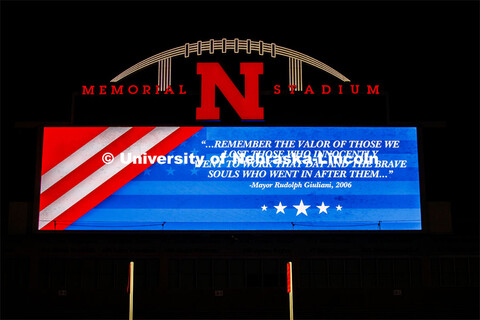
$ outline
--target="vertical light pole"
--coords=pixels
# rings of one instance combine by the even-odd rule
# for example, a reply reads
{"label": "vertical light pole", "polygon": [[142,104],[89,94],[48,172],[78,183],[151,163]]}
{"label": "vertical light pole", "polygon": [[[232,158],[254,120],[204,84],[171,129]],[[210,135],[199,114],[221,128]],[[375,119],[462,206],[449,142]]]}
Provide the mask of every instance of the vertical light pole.
{"label": "vertical light pole", "polygon": [[289,294],[289,304],[290,320],[292,320],[294,319],[293,312],[293,275],[292,262],[288,262],[287,265],[287,291]]}

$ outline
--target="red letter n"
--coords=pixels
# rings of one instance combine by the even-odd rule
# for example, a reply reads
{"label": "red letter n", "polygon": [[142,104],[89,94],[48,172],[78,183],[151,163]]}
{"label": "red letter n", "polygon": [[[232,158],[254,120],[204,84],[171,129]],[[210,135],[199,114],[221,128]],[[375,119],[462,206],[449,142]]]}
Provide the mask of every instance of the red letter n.
{"label": "red letter n", "polygon": [[264,120],[264,112],[263,108],[259,107],[259,75],[263,74],[263,63],[240,63],[240,74],[245,75],[245,96],[242,95],[222,68],[219,63],[197,63],[197,74],[202,75],[201,90],[201,105],[196,111],[196,120],[220,120],[220,111],[215,105],[215,88],[217,86],[242,120]]}

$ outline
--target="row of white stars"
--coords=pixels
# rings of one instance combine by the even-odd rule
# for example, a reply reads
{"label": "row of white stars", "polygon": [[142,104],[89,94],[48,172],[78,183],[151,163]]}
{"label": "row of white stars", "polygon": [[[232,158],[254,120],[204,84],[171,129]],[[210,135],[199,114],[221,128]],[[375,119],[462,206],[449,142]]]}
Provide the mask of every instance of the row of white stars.
{"label": "row of white stars", "polygon": [[[175,169],[171,168],[173,167],[168,167],[170,168],[166,169],[167,175],[174,175]],[[198,168],[195,167],[190,170],[191,171],[191,175],[198,175]],[[151,170],[152,169],[145,169],[143,173],[143,175],[147,175],[150,176]],[[196,155],[198,154],[198,150],[194,149],[192,149],[190,153],[194,155]]]}
{"label": "row of white stars", "polygon": [[[297,215],[303,214],[307,216],[308,216],[307,211],[307,209],[311,207],[311,205],[305,205],[302,200],[301,200],[299,205],[293,205],[293,207],[297,209],[296,217]],[[316,206],[319,210],[319,215],[323,212],[328,215],[327,209],[331,206],[326,206],[323,201],[320,206]],[[284,209],[288,207],[281,204],[283,203],[279,202],[280,203],[276,206],[273,207],[277,209],[276,214],[281,213],[285,214]],[[268,206],[264,205],[261,207],[262,211],[267,211]],[[336,206],[337,211],[341,211],[343,207],[339,205]]]}
{"label": "row of white stars", "polygon": [[[174,169],[171,167],[170,167],[167,169],[164,170],[167,172],[167,175],[171,175],[173,176],[176,169]],[[198,173],[199,169],[195,167],[190,170],[192,176],[193,175],[198,175]],[[143,175],[148,176],[146,175],[150,176],[151,174],[151,169],[146,169],[143,171]]]}

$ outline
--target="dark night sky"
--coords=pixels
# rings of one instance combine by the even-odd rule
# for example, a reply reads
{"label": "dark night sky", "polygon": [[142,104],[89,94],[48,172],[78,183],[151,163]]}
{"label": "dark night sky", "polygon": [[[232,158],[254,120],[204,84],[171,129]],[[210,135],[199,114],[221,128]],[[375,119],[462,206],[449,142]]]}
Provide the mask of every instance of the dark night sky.
{"label": "dark night sky", "polygon": [[[381,83],[390,109],[390,125],[407,123],[422,127],[426,192],[428,201],[452,201],[455,231],[478,232],[479,102],[479,6],[477,1],[465,2],[326,2],[209,2],[62,2],[1,2],[1,87],[2,133],[2,210],[11,201],[32,201],[34,192],[36,143],[34,130],[26,128],[28,124],[68,122],[71,116],[72,92],[78,92],[83,84],[108,82],[115,75],[144,58],[182,44],[199,40],[230,38],[250,39],[276,43],[310,55],[334,67],[358,83]],[[361,105],[365,120],[373,116],[368,106]],[[141,124],[149,115],[139,114],[132,122]],[[332,123],[332,119],[319,119],[316,125],[320,126]],[[355,121],[335,122],[339,125],[358,125]],[[296,126],[303,121],[297,116]]]}

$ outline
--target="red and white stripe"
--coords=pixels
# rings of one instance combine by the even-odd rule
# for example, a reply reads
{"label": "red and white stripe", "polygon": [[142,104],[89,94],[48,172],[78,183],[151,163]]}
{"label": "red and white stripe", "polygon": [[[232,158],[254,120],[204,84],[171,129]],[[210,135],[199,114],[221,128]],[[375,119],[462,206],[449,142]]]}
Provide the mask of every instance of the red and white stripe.
{"label": "red and white stripe", "polygon": [[[104,130],[85,143],[81,141],[69,154],[62,158],[49,161],[51,168],[42,174],[41,181],[41,186],[39,224],[38,228],[42,230],[63,230],[139,174],[152,164],[139,164],[123,163],[116,156],[123,152],[132,154],[132,159],[145,153],[152,155],[165,155],[201,129],[200,127],[112,127]],[[57,130],[61,133],[69,132],[72,136],[81,135],[82,131],[91,128],[48,128],[44,130]],[[102,157],[107,151],[116,157],[113,162],[106,164],[102,161]],[[55,153],[55,142],[49,141],[43,141],[49,148],[49,153]],[[43,154],[44,159],[55,155]],[[50,139],[56,135],[49,134]]]}
{"label": "red and white stripe", "polygon": [[43,175],[41,179],[41,193],[42,193],[89,159],[117,139],[131,128],[127,127],[112,127],[107,129],[88,142]]}

